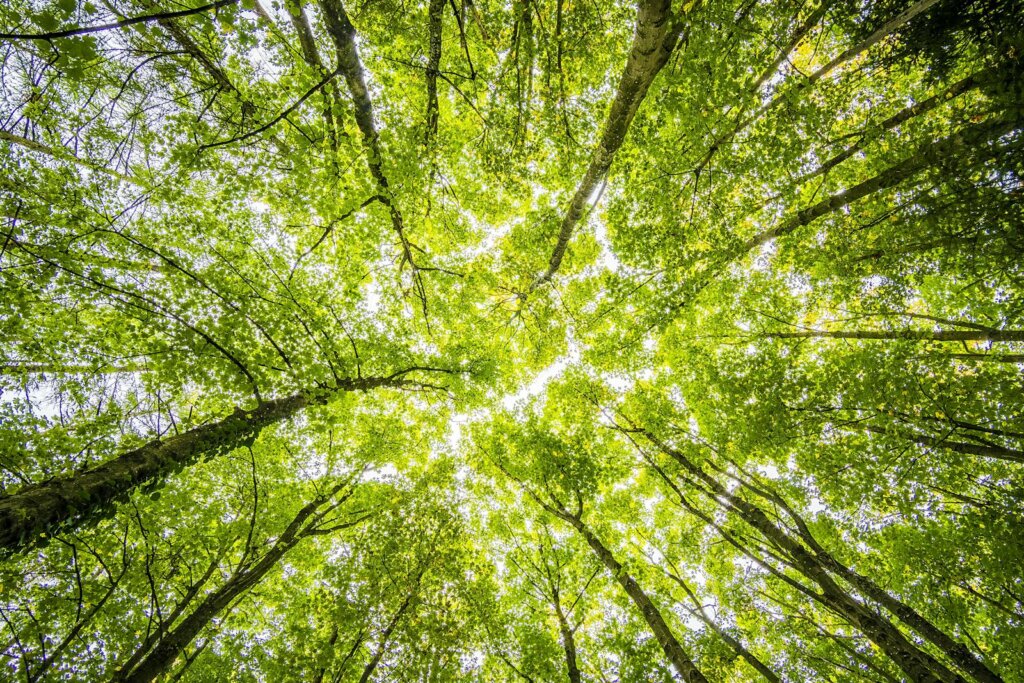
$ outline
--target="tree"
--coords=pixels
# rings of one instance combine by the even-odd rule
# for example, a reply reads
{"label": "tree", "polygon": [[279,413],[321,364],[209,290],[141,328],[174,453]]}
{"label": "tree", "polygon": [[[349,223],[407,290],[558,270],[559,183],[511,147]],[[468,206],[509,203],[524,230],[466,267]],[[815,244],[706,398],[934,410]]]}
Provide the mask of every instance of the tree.
{"label": "tree", "polygon": [[0,637],[4,680],[556,681],[775,681],[1024,683],[1024,387],[1023,74],[1020,0],[872,0],[853,4],[806,0],[467,1],[223,0],[207,2],[12,0],[0,8]]}

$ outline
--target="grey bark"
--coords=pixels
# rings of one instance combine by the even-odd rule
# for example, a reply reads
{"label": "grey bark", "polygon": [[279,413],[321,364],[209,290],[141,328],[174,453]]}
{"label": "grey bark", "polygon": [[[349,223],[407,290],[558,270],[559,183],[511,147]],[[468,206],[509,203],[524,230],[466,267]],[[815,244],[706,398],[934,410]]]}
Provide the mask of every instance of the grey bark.
{"label": "grey bark", "polygon": [[646,430],[638,430],[664,453],[680,464],[683,470],[702,483],[701,491],[717,504],[739,515],[745,522],[758,531],[773,545],[786,555],[788,564],[820,587],[819,599],[861,631],[885,653],[914,683],[966,683],[964,678],[912,643],[894,624],[846,591],[833,579],[826,564],[818,556],[771,521],[763,510],[726,489],[720,482],[691,461],[681,452],[670,447]]}
{"label": "grey bark", "polygon": [[570,203],[561,223],[557,240],[546,271],[533,282],[531,290],[549,281],[559,269],[572,234],[583,215],[588,201],[606,175],[617,152],[621,146],[631,123],[655,77],[666,64],[679,39],[680,29],[670,10],[670,0],[640,0],[633,42],[598,145],[593,154],[589,166]]}

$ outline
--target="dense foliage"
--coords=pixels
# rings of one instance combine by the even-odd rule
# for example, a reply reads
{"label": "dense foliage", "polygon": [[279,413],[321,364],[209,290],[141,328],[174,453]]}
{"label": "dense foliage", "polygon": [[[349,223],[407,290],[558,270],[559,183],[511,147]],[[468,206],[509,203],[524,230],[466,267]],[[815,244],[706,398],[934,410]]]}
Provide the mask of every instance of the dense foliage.
{"label": "dense foliage", "polygon": [[2,680],[387,681],[824,681],[1024,683],[1024,76],[1024,8],[1018,0],[638,0],[440,0],[345,3],[341,0],[7,0],[0,8],[0,664]]}

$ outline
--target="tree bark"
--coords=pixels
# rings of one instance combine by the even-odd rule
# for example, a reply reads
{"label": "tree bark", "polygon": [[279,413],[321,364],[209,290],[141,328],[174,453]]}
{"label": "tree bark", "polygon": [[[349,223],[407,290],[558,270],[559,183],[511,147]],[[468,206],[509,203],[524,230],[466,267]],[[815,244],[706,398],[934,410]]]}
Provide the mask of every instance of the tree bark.
{"label": "tree bark", "polygon": [[[286,0],[285,6],[292,26],[298,36],[304,61],[322,77],[330,73],[320,56],[311,24],[300,0]],[[332,105],[341,103],[341,95],[335,80],[332,80],[324,96],[324,107],[323,114],[329,137],[335,150],[337,145],[337,126],[334,115],[334,109]]]}
{"label": "tree bark", "polygon": [[577,661],[577,651],[574,636],[574,631],[570,624],[565,612],[562,607],[558,588],[549,574],[548,578],[552,601],[559,624],[559,629],[566,660],[566,672],[570,683],[581,683],[581,675]]}
{"label": "tree bark", "polygon": [[354,108],[356,122],[362,136],[367,155],[367,164],[371,174],[381,191],[381,203],[388,207],[393,230],[399,239],[402,251],[401,265],[408,264],[413,272],[414,285],[426,318],[427,303],[426,294],[420,271],[412,252],[417,249],[411,242],[405,232],[404,218],[393,198],[388,179],[384,172],[382,152],[371,99],[366,83],[366,78],[355,41],[356,32],[340,0],[320,0],[321,9],[328,32],[335,44],[339,69],[344,77]]}
{"label": "tree bark", "polygon": [[863,429],[869,432],[906,440],[931,448],[941,448],[954,451],[954,452],[993,458],[1014,462],[1024,462],[1024,451],[998,446],[951,441],[947,439],[918,434],[912,434],[894,431],[879,427],[864,425]]}
{"label": "tree bark", "polygon": [[1015,116],[1000,118],[965,129],[943,139],[922,145],[909,157],[871,178],[799,211],[780,225],[761,232],[742,245],[737,256],[747,253],[777,237],[786,235],[818,218],[842,208],[870,194],[894,187],[924,169],[938,164],[953,156],[976,152],[976,158],[981,159],[994,155],[999,149],[976,150],[979,146],[997,139],[1016,128],[1019,122]]}
{"label": "tree bark", "polygon": [[781,495],[762,485],[755,486],[748,480],[742,478],[741,482],[746,489],[777,505],[794,521],[799,536],[825,568],[843,579],[861,593],[881,605],[945,653],[950,660],[980,683],[1003,683],[1002,678],[990,669],[965,646],[954,639],[914,609],[879,586],[868,577],[857,572],[839,561],[819,543],[804,520]]}
{"label": "tree bark", "polygon": [[608,171],[617,151],[621,146],[631,123],[653,80],[667,62],[678,41],[680,30],[671,13],[670,0],[639,0],[637,20],[633,43],[598,145],[594,152],[589,166],[569,205],[561,224],[557,240],[546,271],[533,282],[531,290],[549,281],[559,269],[572,234],[583,215],[587,203]]}
{"label": "tree bark", "polygon": [[200,455],[228,450],[253,439],[267,426],[287,419],[311,403],[323,403],[333,394],[345,391],[365,391],[384,386],[400,387],[412,383],[397,376],[342,380],[334,389],[313,398],[302,393],[261,403],[250,411],[237,410],[220,421],[202,426],[166,439],[157,439],[83,472],[27,486],[13,494],[0,497],[0,549],[17,550],[36,542],[42,533],[51,532],[62,526],[76,527],[89,522],[140,485],[161,480],[173,471],[192,464]]}
{"label": "tree bark", "polygon": [[894,624],[846,591],[833,579],[824,563],[801,543],[771,521],[765,512],[755,505],[731,493],[720,482],[693,463],[681,452],[670,447],[646,430],[639,430],[664,453],[680,464],[684,470],[708,488],[700,487],[701,491],[716,504],[734,513],[759,532],[773,545],[785,554],[791,567],[819,586],[821,590],[820,599],[862,632],[884,652],[914,683],[966,683],[965,679],[912,643]]}
{"label": "tree bark", "polygon": [[420,583],[426,570],[422,569],[416,577],[413,586],[406,595],[402,603],[382,633],[372,658],[366,665],[358,683],[367,683],[374,672],[386,651],[389,639],[419,590]]}
{"label": "tree bark", "polygon": [[581,534],[598,558],[624,590],[639,610],[674,668],[685,683],[707,683],[707,679],[685,652],[659,610],[642,588],[597,536],[586,526],[580,517],[546,504],[542,503],[546,509],[570,524]]}
{"label": "tree bark", "polygon": [[686,583],[680,576],[666,571],[667,576],[679,585],[693,603],[695,607],[687,610],[710,628],[740,656],[761,674],[763,678],[771,683],[782,683],[780,677],[776,674],[753,653],[748,650],[742,643],[722,628],[710,617],[706,613],[697,598]]}
{"label": "tree bark", "polygon": [[425,145],[429,148],[438,130],[439,111],[437,93],[437,80],[442,52],[442,41],[443,13],[445,0],[430,0],[428,12],[429,55],[426,73],[427,106],[426,111],[426,128],[424,138]]}
{"label": "tree bark", "polygon": [[127,683],[148,683],[167,670],[206,626],[236,599],[261,581],[287,552],[309,533],[311,527],[305,523],[341,489],[340,484],[328,494],[315,499],[302,508],[274,544],[272,548],[255,563],[235,572],[225,584],[207,596],[199,606],[158,642],[133,670],[119,672],[115,677],[116,681]]}
{"label": "tree bark", "polygon": [[1024,342],[1024,330],[941,330],[937,331],[923,330],[842,330],[838,331],[818,330],[802,330],[789,332],[768,332],[766,336],[783,339],[792,338],[820,338],[870,340],[899,340],[957,342],[967,341],[986,342]]}

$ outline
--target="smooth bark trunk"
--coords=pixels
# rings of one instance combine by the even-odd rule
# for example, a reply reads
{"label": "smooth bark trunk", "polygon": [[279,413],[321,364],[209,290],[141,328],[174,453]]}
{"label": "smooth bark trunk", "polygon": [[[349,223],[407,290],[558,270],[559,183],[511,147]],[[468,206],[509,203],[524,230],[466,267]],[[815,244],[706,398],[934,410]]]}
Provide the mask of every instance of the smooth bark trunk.
{"label": "smooth bark trunk", "polygon": [[[131,671],[121,671],[115,677],[115,681],[127,683],[148,683],[167,671],[204,628],[238,598],[265,578],[285,554],[312,531],[311,527],[316,523],[315,514],[337,494],[343,486],[339,485],[328,494],[315,499],[302,508],[267,553],[252,565],[237,570],[225,584],[208,595],[197,608],[167,633]],[[359,521],[333,527],[338,529],[354,525]]]}
{"label": "smooth bark trunk", "polygon": [[929,654],[917,647],[890,621],[851,595],[834,581],[823,562],[802,544],[772,522],[760,508],[728,491],[720,482],[693,463],[683,454],[660,441],[651,432],[641,432],[664,453],[674,459],[689,474],[705,485],[704,493],[717,504],[736,514],[788,557],[787,563],[820,587],[822,601],[845,618],[863,633],[900,667],[910,680],[919,683],[965,683],[965,679],[952,671]]}
{"label": "smooth bark trunk", "polygon": [[944,438],[938,438],[925,435],[897,432],[883,428],[864,425],[863,429],[869,432],[906,440],[931,448],[940,448],[959,453],[989,457],[1014,462],[1024,462],[1024,451],[998,446],[951,441]]}
{"label": "smooth bark trunk", "polygon": [[437,90],[437,81],[442,51],[442,41],[443,13],[445,0],[430,0],[428,12],[429,55],[426,73],[427,106],[426,111],[426,128],[424,138],[425,145],[429,148],[438,130],[439,112]]}
{"label": "smooth bark trunk", "polygon": [[801,210],[780,225],[762,232],[750,239],[740,248],[738,256],[746,253],[777,237],[786,235],[818,218],[843,208],[862,198],[880,191],[894,187],[925,169],[939,164],[951,157],[959,155],[973,156],[976,161],[1001,153],[1001,148],[977,149],[982,145],[997,139],[1016,128],[1019,122],[1015,116],[978,124],[942,139],[922,145],[908,158],[873,177],[817,203]]}
{"label": "smooth bark trunk", "polygon": [[595,534],[587,527],[579,517],[549,506],[545,506],[550,511],[573,526],[583,537],[599,559],[631,599],[652,631],[675,670],[685,683],[707,683],[707,679],[685,652],[659,610],[639,584]]}
{"label": "smooth bark trunk", "polygon": [[559,269],[572,234],[584,213],[586,205],[606,175],[635,115],[655,77],[666,64],[679,38],[680,30],[671,12],[669,0],[640,0],[633,43],[598,145],[594,152],[589,166],[571,201],[561,223],[557,240],[546,271],[535,280],[531,287],[533,289],[549,281]]}
{"label": "smooth bark trunk", "polygon": [[838,331],[816,330],[803,330],[788,332],[772,332],[765,335],[775,338],[821,338],[867,340],[900,340],[958,342],[968,341],[983,342],[1024,342],[1024,330],[940,330],[936,331],[924,330],[842,330]]}

